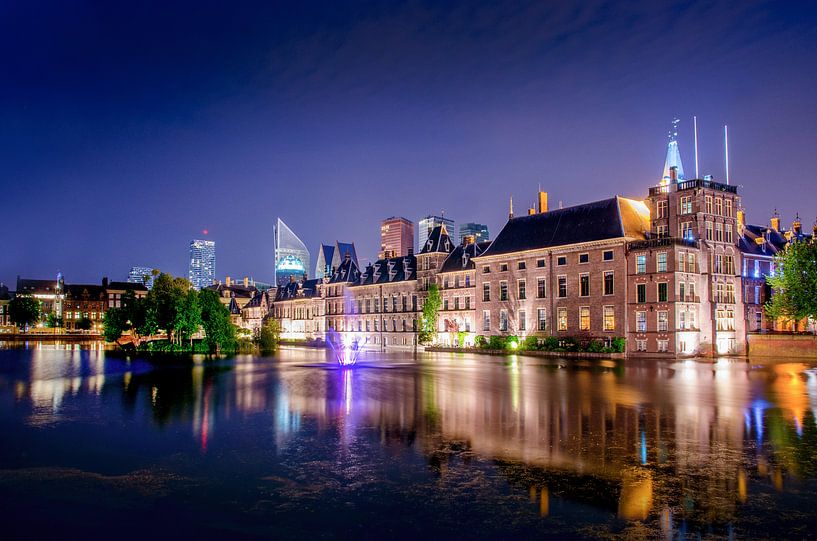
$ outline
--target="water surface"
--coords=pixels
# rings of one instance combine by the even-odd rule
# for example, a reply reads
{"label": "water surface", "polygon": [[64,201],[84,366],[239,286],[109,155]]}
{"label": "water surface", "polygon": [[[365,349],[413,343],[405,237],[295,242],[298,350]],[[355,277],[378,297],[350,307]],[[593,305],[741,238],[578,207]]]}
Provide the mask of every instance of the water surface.
{"label": "water surface", "polygon": [[817,531],[817,372],[812,364],[798,361],[757,364],[743,360],[588,362],[443,354],[369,354],[353,370],[338,370],[322,350],[287,349],[270,358],[243,356],[214,363],[157,367],[140,359],[128,361],[101,350],[41,348],[0,350],[0,515],[4,539],[55,537],[154,539],[193,537],[200,539],[427,539],[658,538],[809,538]]}

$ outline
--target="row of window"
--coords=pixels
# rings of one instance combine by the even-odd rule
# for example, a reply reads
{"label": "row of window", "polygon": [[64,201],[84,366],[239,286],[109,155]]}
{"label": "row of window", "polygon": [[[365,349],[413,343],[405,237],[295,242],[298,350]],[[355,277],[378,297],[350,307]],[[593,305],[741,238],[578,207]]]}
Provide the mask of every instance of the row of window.
{"label": "row of window", "polygon": [[[706,195],[704,201],[704,211],[708,214],[713,214],[721,216],[732,217],[734,209],[732,200],[718,197],[713,198],[712,196]],[[679,203],[679,214],[684,215],[693,213],[693,196],[681,196]],[[664,218],[668,217],[668,200],[661,200],[656,202],[656,214],[657,218]]]}
{"label": "row of window", "polygon": [[460,302],[460,297],[453,297],[453,303],[449,302],[448,298],[443,298],[443,305],[442,309],[445,310],[454,309],[452,310],[467,309],[471,308],[471,296],[464,296],[462,306]]}
{"label": "row of window", "polygon": [[344,313],[344,308],[348,306],[348,313],[354,314],[377,313],[381,313],[381,306],[384,313],[401,311],[405,312],[409,311],[409,298],[411,307],[410,311],[418,311],[418,299],[416,295],[409,297],[405,295],[382,296],[382,305],[379,297],[353,300],[346,303],[342,301],[327,301],[327,312],[330,314],[340,314]]}
{"label": "row of window", "polygon": [[[590,253],[579,253],[577,257],[577,262],[580,264],[586,264],[590,263]],[[614,254],[613,250],[606,250],[602,252],[602,261],[612,261],[614,258]],[[556,256],[556,266],[563,266],[567,265],[567,256]],[[508,263],[500,263],[498,267],[499,272],[507,272],[509,268]],[[545,258],[536,259],[536,268],[545,268]],[[519,270],[526,270],[526,261],[518,261],[515,266]],[[491,268],[489,264],[482,267],[482,273],[487,274],[491,272]]]}
{"label": "row of window", "polygon": [[[451,282],[448,275],[443,277],[442,285],[443,289],[449,289]],[[461,283],[464,283],[464,287],[471,287],[471,279],[470,275],[465,275]],[[461,287],[460,275],[455,275],[453,282],[453,287],[457,288]]]}
{"label": "row of window", "polygon": [[[578,293],[579,297],[587,297],[591,295],[591,284],[590,273],[580,273],[578,283],[579,289]],[[614,295],[614,271],[604,271],[602,279],[602,284],[601,288],[604,295]],[[568,296],[568,284],[566,275],[559,275],[557,278],[557,297],[564,298]],[[527,281],[521,278],[517,283],[516,300],[523,300],[527,298]],[[547,297],[547,286],[545,278],[537,278],[536,298],[541,299]],[[509,301],[508,281],[499,281],[499,301]],[[483,301],[488,303],[491,299],[491,284],[488,282],[483,282]]]}
{"label": "row of window", "polygon": [[[506,332],[511,331],[515,332],[528,331],[526,310],[518,310],[515,329],[509,329],[509,316],[507,310],[501,309],[499,313],[499,332]],[[615,311],[614,306],[602,306],[602,331],[615,331]],[[578,309],[578,331],[591,331],[591,307],[585,306]],[[557,310],[557,331],[569,331],[568,309],[560,306]],[[548,327],[547,322],[547,313],[545,308],[539,308],[536,312],[536,331],[546,331]],[[484,310],[482,330],[486,332],[491,332],[491,310]]]}
{"label": "row of window", "polygon": [[370,319],[351,321],[346,321],[345,319],[329,320],[329,327],[341,332],[351,331],[366,332],[403,332],[417,332],[418,324],[418,319],[413,319],[409,320],[403,319],[398,321],[398,319],[375,318]]}

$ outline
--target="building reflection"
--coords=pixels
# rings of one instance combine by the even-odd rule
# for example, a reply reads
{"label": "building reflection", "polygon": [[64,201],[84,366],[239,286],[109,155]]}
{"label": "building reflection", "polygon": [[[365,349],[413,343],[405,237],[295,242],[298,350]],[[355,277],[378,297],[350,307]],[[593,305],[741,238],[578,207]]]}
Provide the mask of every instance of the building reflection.
{"label": "building reflection", "polygon": [[341,370],[330,364],[314,364],[314,354],[294,353],[275,364],[248,356],[235,358],[229,365],[205,364],[152,371],[93,351],[59,351],[61,363],[47,350],[33,350],[27,374],[16,377],[13,387],[16,401],[31,403],[30,424],[59,422],[68,402],[83,397],[118,397],[125,411],[134,416],[147,415],[153,424],[189,427],[192,442],[205,454],[215,445],[226,445],[243,430],[256,430],[259,422],[271,434],[270,443],[277,453],[303,444],[298,439],[309,433],[334,444],[339,466],[363,463],[372,450],[360,442],[370,438],[385,454],[410,452],[423,457],[431,473],[445,478],[454,461],[474,457],[491,462],[542,518],[552,515],[559,500],[582,502],[625,520],[653,521],[667,539],[693,524],[727,524],[760,486],[786,491],[791,480],[817,477],[814,452],[817,441],[817,372],[801,362],[754,366],[738,360],[665,363],[552,363],[516,356],[502,362],[466,356],[427,356],[417,366],[395,363]]}

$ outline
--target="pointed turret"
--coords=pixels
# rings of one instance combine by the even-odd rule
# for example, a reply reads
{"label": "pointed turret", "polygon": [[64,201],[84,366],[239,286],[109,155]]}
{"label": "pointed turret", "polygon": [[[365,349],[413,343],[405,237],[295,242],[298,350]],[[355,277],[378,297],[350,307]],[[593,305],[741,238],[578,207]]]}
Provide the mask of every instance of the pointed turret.
{"label": "pointed turret", "polygon": [[668,142],[667,151],[661,184],[665,185],[669,183],[673,180],[673,175],[672,168],[675,167],[675,172],[677,176],[675,180],[680,181],[684,180],[684,172],[679,150],[677,139],[677,126],[680,121],[677,118],[672,121],[672,128],[668,135]]}

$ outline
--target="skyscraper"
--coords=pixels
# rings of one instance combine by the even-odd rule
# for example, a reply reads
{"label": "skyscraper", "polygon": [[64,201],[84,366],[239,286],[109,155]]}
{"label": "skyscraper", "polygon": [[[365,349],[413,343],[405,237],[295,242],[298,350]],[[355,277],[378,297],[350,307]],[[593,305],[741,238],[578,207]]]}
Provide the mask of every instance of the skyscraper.
{"label": "skyscraper", "polygon": [[445,225],[447,230],[454,231],[454,221],[445,217],[432,215],[429,215],[419,220],[418,225],[418,250],[421,251],[433,229],[440,225]]}
{"label": "skyscraper", "polygon": [[190,242],[190,256],[188,277],[194,288],[197,290],[210,285],[214,282],[216,270],[215,241],[195,239]]}
{"label": "skyscraper", "polygon": [[315,274],[315,278],[321,279],[332,275],[334,269],[338,268],[347,256],[353,260],[357,267],[358,263],[354,243],[345,243],[336,241],[335,245],[329,245],[321,244],[316,265]]}
{"label": "skyscraper", "polygon": [[130,269],[127,280],[128,283],[132,283],[145,285],[148,290],[152,288],[154,278],[152,274],[153,268],[144,266],[135,266]]}
{"label": "skyscraper", "polygon": [[462,244],[464,236],[473,236],[476,243],[490,240],[487,225],[483,224],[469,222],[461,224],[459,228],[459,240]]}
{"label": "skyscraper", "polygon": [[414,235],[414,223],[406,218],[400,217],[390,217],[383,221],[381,227],[381,245],[378,259],[382,259],[390,257],[400,257],[408,255],[409,249],[413,249]]}
{"label": "skyscraper", "polygon": [[275,269],[276,285],[281,286],[289,282],[291,277],[297,281],[308,278],[308,270],[310,263],[309,253],[305,245],[279,217],[275,229]]}

